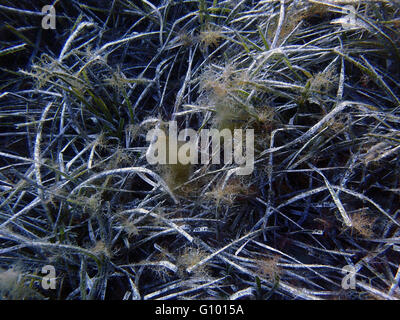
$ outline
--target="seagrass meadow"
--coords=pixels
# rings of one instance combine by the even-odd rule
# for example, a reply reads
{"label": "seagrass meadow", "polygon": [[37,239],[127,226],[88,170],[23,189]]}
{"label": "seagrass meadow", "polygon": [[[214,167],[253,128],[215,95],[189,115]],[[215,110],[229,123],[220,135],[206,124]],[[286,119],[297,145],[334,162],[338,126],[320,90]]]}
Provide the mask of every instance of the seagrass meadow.
{"label": "seagrass meadow", "polygon": [[[396,1],[287,1],[125,0],[94,1],[0,0],[0,299],[103,300],[194,299],[335,300],[400,299],[400,2]],[[254,171],[249,175],[237,175],[237,164],[149,164],[145,157],[149,147],[145,134],[154,127],[167,131],[169,121],[176,121],[180,129],[254,129]],[[41,11],[45,5],[53,5],[54,15]]]}

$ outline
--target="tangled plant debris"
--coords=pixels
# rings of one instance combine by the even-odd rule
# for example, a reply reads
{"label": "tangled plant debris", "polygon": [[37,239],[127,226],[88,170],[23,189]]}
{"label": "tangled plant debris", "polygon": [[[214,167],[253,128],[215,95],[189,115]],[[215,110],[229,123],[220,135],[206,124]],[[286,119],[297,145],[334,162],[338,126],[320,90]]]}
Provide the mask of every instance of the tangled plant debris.
{"label": "tangled plant debris", "polygon": [[[400,192],[400,7],[397,1],[318,1],[314,0],[260,1],[216,1],[196,0],[174,1],[108,1],[76,0],[55,2],[56,28],[42,29],[44,0],[5,1],[1,1],[0,86],[0,299],[400,299]],[[212,163],[151,165],[145,160],[149,145],[146,135],[149,130],[163,127],[170,121],[176,121],[179,129],[254,130],[254,171],[248,176],[237,176],[237,164]],[[56,272],[56,290],[46,290],[41,286],[43,266],[53,265]],[[344,272],[349,266],[355,270],[355,287],[343,287]]]}

